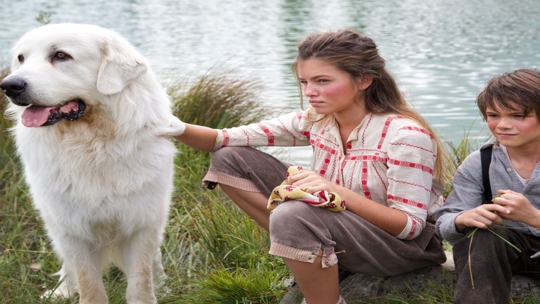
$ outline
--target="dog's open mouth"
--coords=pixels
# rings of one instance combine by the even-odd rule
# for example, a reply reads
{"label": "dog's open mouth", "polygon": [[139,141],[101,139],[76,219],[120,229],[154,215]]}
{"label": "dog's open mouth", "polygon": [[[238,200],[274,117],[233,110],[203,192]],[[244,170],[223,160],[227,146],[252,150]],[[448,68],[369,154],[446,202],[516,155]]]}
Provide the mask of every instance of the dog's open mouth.
{"label": "dog's open mouth", "polygon": [[22,123],[27,127],[35,127],[52,125],[62,120],[66,120],[73,121],[79,119],[83,116],[86,105],[83,100],[78,99],[71,100],[59,106],[51,107],[35,106],[33,105],[26,108],[22,115]]}

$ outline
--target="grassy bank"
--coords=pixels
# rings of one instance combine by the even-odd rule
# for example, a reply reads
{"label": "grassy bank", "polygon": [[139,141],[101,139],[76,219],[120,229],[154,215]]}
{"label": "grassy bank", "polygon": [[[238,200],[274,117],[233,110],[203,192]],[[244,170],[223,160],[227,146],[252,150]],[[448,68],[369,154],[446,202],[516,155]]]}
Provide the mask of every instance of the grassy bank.
{"label": "grassy bank", "polygon": [[[244,214],[218,189],[212,191],[201,188],[200,182],[209,163],[210,154],[192,150],[179,144],[180,153],[175,161],[176,166],[175,191],[173,195],[173,203],[162,249],[164,266],[168,277],[158,303],[278,303],[286,290],[282,283],[291,276],[282,260],[268,254],[268,235]],[[76,301],[56,301],[40,298],[44,291],[55,287],[58,278],[52,274],[59,270],[60,265],[51,248],[38,215],[32,206],[31,199],[23,179],[23,170],[14,152],[14,143],[7,130],[11,122],[0,116],[0,303],[76,303]],[[181,81],[179,85],[170,87],[169,92],[175,103],[175,114],[184,121],[219,128],[227,127],[259,120],[265,113],[258,105],[258,87],[228,71],[213,70],[203,77]],[[411,302],[411,296],[391,295],[384,299],[365,299],[362,303],[451,303],[451,286],[426,286],[426,292],[412,297],[418,299]],[[113,269],[105,275],[106,288],[110,297],[110,303],[125,303],[124,296],[127,281],[118,269]],[[457,166],[459,162],[473,148],[464,141],[462,146],[453,148],[455,162],[450,162],[449,166]],[[7,103],[2,93],[1,108]]]}

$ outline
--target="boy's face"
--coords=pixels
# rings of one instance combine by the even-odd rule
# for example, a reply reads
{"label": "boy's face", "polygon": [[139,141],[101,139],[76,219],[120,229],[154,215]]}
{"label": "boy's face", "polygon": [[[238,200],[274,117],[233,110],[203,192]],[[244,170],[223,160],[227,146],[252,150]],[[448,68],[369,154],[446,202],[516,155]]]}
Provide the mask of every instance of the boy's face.
{"label": "boy's face", "polygon": [[517,109],[513,110],[503,109],[495,105],[494,108],[488,107],[486,109],[487,123],[490,130],[499,142],[508,148],[514,148],[525,149],[529,148],[536,149],[540,148],[540,122],[539,122],[535,112],[533,111],[525,116],[522,110]]}

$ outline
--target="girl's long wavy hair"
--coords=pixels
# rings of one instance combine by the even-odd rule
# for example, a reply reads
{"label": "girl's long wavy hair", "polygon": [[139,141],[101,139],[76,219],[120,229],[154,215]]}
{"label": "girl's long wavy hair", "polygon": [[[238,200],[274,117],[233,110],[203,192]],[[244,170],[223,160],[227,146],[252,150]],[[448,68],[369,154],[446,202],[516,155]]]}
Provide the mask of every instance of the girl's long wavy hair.
{"label": "girl's long wavy hair", "polygon": [[[297,68],[298,62],[313,58],[327,62],[348,73],[352,81],[362,76],[369,76],[373,79],[371,84],[366,90],[358,90],[356,102],[364,102],[366,110],[376,115],[393,114],[401,115],[416,121],[432,135],[436,143],[437,149],[437,156],[435,164],[435,177],[437,181],[444,183],[448,177],[445,162],[447,155],[444,146],[433,129],[421,115],[409,107],[405,99],[393,77],[388,71],[384,59],[380,56],[376,45],[372,39],[362,35],[351,29],[342,29],[335,32],[324,32],[310,35],[298,44],[298,56],[292,66],[295,77],[298,77]],[[301,102],[303,108],[302,95],[300,91]],[[298,81],[299,89],[301,91],[301,86]]]}

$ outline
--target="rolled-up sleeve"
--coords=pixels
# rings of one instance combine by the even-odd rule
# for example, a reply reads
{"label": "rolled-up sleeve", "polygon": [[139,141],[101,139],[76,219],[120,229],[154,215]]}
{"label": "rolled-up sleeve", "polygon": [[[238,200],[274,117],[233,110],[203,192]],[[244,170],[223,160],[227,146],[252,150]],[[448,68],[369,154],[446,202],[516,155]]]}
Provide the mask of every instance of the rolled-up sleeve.
{"label": "rolled-up sleeve", "polygon": [[238,127],[223,129],[219,132],[214,146],[214,150],[227,146],[304,146],[309,145],[309,124],[306,123],[306,112],[299,111],[272,119],[260,122]]}
{"label": "rolled-up sleeve", "polygon": [[411,126],[401,127],[389,144],[388,149],[388,158],[387,162],[388,168],[387,174],[388,178],[387,201],[388,206],[403,211],[408,217],[408,221],[403,231],[396,237],[402,239],[413,239],[421,233],[426,224],[429,207],[433,198],[432,188],[433,184],[434,168],[437,155],[436,145],[429,133],[423,128]]}

